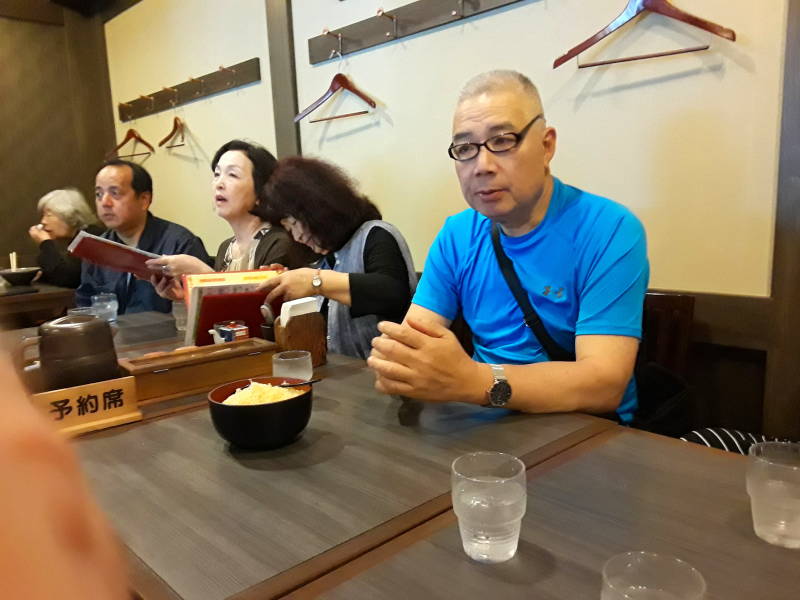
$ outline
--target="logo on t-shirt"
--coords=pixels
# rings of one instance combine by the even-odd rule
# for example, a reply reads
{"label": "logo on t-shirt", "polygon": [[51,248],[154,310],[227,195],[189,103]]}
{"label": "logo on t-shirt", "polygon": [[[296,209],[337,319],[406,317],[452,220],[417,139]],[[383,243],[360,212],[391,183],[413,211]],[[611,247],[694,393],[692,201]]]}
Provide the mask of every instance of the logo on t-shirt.
{"label": "logo on t-shirt", "polygon": [[556,286],[551,286],[549,285],[544,287],[542,294],[545,296],[549,296],[552,294],[555,298],[560,299],[564,296],[564,288],[563,286],[556,288]]}

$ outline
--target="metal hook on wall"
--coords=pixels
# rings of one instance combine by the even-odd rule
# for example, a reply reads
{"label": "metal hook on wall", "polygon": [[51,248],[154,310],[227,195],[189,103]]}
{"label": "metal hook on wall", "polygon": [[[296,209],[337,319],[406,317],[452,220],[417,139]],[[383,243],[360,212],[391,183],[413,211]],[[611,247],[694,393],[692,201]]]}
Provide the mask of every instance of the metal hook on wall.
{"label": "metal hook on wall", "polygon": [[337,55],[339,56],[339,63],[337,67],[337,71],[340,72],[342,71],[342,67],[344,63],[344,58],[342,54],[337,50],[336,49],[332,49],[330,53],[329,58],[332,58]]}
{"label": "metal hook on wall", "polygon": [[162,91],[166,91],[171,92],[174,94],[174,98],[168,101],[173,108],[177,105],[178,101],[178,92],[177,88],[169,87],[162,87]]}
{"label": "metal hook on wall", "polygon": [[220,65],[218,70],[221,71],[229,73],[231,75],[231,79],[228,82],[228,87],[234,86],[235,82],[235,76],[236,70],[233,68],[226,67],[222,65]]}
{"label": "metal hook on wall", "polygon": [[398,22],[396,16],[386,12],[381,8],[377,12],[377,17],[384,17],[392,20],[393,26],[393,31],[388,33],[388,30],[385,34],[386,37],[390,37],[397,38],[397,32]]}
{"label": "metal hook on wall", "polygon": [[337,39],[338,45],[338,50],[332,50],[331,54],[329,58],[333,57],[334,53],[338,53],[341,58],[342,55],[343,37],[341,33],[334,33],[330,32],[328,28],[324,28],[322,32],[324,35],[334,37]]}
{"label": "metal hook on wall", "polygon": [[140,95],[139,99],[145,100],[149,100],[151,104],[151,110],[154,106],[154,103],[155,101],[153,96],[141,95]]}
{"label": "metal hook on wall", "polygon": [[196,97],[200,96],[203,92],[203,86],[204,82],[202,78],[198,79],[190,76],[188,79],[188,82],[193,83],[199,83],[199,89],[195,90],[194,94],[192,94]]}

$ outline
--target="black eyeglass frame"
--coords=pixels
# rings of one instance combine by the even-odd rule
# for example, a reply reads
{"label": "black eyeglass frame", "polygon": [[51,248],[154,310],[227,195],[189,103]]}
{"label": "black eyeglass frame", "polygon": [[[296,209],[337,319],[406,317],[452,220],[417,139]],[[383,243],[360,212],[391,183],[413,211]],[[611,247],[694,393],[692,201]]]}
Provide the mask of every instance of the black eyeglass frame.
{"label": "black eyeglass frame", "polygon": [[[467,161],[477,157],[480,152],[480,148],[483,147],[488,151],[494,154],[500,154],[511,150],[519,145],[524,139],[530,128],[540,119],[544,117],[543,112],[536,116],[518,132],[506,132],[495,135],[487,139],[483,143],[469,142],[457,144],[452,143],[448,148],[448,155],[454,160],[461,162]],[[493,140],[506,136],[513,136],[516,140],[514,144],[508,148],[500,150],[493,150],[489,145]],[[474,148],[474,154],[466,158],[457,158],[452,151],[457,147],[463,147],[468,146]]]}

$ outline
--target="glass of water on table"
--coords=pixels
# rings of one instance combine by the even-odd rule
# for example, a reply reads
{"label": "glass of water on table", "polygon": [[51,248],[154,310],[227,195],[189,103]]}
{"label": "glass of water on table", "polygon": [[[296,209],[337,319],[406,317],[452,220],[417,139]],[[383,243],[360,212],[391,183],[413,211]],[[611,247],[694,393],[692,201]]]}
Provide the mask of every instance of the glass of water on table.
{"label": "glass of water on table", "polygon": [[752,519],[756,535],[771,544],[800,550],[800,443],[776,442],[763,442],[754,444],[749,448],[746,486],[751,502]]}
{"label": "glass of water on table", "polygon": [[91,298],[92,306],[97,316],[111,322],[116,321],[118,309],[118,301],[115,293],[101,293],[92,296]]}
{"label": "glass of water on table", "polygon": [[514,456],[498,452],[476,452],[463,455],[456,459],[451,467],[452,501],[457,518],[464,551],[473,560],[486,563],[499,563],[511,559],[517,551],[521,522],[526,510],[527,493],[524,464]]}
{"label": "glass of water on table", "polygon": [[274,354],[272,361],[272,375],[275,377],[282,377],[307,381],[313,379],[313,371],[312,360],[310,352],[302,350],[292,350]]}

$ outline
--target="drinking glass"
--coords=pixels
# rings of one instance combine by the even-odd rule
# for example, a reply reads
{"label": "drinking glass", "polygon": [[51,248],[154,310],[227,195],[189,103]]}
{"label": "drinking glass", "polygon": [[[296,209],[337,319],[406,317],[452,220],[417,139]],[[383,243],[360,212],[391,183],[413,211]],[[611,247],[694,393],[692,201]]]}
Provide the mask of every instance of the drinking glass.
{"label": "drinking glass", "polygon": [[274,354],[272,361],[272,373],[274,377],[282,377],[299,379],[305,381],[312,379],[313,375],[313,370],[311,356],[310,352],[299,350],[293,351],[286,351]]}
{"label": "drinking glass", "polygon": [[111,322],[116,321],[118,309],[118,301],[115,293],[101,293],[91,296],[92,306],[96,311],[97,316]]}
{"label": "drinking glass", "polygon": [[754,444],[749,448],[746,487],[751,500],[751,509],[754,528],[756,535],[771,544],[795,549],[800,548],[800,443],[763,442]]}
{"label": "drinking glass", "polygon": [[525,465],[517,458],[508,454],[497,452],[476,452],[463,455],[454,460],[451,467],[452,500],[465,553],[474,560],[486,563],[505,562],[516,554],[522,518],[526,510],[527,493],[525,477]]}
{"label": "drinking glass", "polygon": [[70,308],[66,311],[68,316],[80,316],[78,315],[97,317],[98,314],[95,308],[90,306],[91,307],[80,307]]}
{"label": "drinking glass", "polygon": [[182,333],[186,331],[188,315],[186,304],[181,301],[176,301],[172,303],[172,314],[177,332]]}
{"label": "drinking glass", "polygon": [[684,561],[672,556],[640,551],[635,551],[616,555],[606,562],[602,571],[602,589],[601,600],[700,600],[704,596],[706,588],[705,580],[697,570]]}

